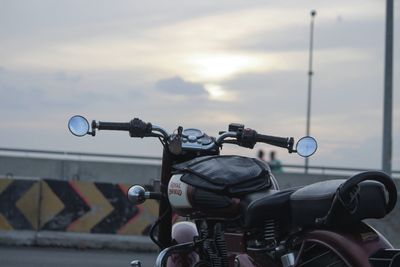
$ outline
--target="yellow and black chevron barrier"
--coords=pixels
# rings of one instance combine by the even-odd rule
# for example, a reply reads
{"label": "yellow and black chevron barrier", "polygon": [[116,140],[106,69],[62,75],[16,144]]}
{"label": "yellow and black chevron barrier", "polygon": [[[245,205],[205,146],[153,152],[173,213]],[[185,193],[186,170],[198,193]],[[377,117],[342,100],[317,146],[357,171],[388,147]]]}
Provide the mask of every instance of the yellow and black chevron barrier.
{"label": "yellow and black chevron barrier", "polygon": [[35,181],[26,180],[0,179],[0,229],[3,230],[23,229],[30,230],[34,230],[38,229],[39,211],[39,182]]}
{"label": "yellow and black chevron barrier", "polygon": [[41,230],[98,233],[108,233],[132,235],[146,234],[151,224],[155,221],[158,211],[158,205],[156,201],[150,200],[139,206],[134,206],[128,202],[126,195],[129,185],[78,181],[65,181],[46,179],[37,181],[8,179],[0,179],[0,230]]}

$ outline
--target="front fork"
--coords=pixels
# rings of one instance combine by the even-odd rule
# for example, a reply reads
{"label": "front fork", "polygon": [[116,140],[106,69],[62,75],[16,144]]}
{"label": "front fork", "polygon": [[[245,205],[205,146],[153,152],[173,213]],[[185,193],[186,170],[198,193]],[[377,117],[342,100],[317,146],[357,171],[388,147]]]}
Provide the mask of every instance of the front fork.
{"label": "front fork", "polygon": [[168,198],[168,184],[171,176],[172,168],[172,156],[168,150],[164,148],[163,155],[161,173],[160,186],[161,198],[159,204],[159,216],[160,220],[158,234],[158,241],[162,246],[164,248],[171,246],[171,239],[172,217],[172,210]]}

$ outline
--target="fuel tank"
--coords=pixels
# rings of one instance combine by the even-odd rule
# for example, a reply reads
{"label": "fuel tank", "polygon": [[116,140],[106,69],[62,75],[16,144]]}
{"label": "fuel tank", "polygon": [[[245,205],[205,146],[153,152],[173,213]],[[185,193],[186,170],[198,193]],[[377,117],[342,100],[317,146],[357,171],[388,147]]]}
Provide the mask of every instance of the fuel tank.
{"label": "fuel tank", "polygon": [[172,208],[177,214],[184,217],[199,218],[211,217],[220,218],[233,218],[240,215],[240,198],[233,198],[220,194],[194,187],[181,181],[182,174],[176,174],[172,176],[168,185],[168,197]]}

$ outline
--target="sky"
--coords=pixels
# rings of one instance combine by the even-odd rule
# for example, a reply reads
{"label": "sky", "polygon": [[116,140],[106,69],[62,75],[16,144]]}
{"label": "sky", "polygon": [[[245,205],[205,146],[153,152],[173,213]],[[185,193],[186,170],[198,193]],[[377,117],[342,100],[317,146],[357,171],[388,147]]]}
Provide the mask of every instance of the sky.
{"label": "sky", "polygon": [[[163,127],[171,132],[179,126],[199,128],[213,136],[233,122],[242,123],[260,133],[281,136],[292,136],[298,139],[305,134],[310,13],[311,9],[316,9],[314,44],[314,69],[311,116],[311,133],[319,142],[318,152],[310,159],[310,165],[367,168],[381,168],[382,142],[385,6],[384,0],[294,1],[281,1],[209,0],[195,1],[175,0],[167,1],[41,0],[0,0],[0,147],[157,156],[163,151],[157,139],[130,139],[127,133],[101,132],[94,138],[89,136],[78,138],[71,135],[67,128],[68,119],[75,114],[102,121],[129,121],[136,117]],[[400,1],[395,1],[393,132],[393,168],[400,170],[400,124],[399,25]],[[304,160],[298,156],[259,143],[254,150],[225,145],[223,154],[237,153],[255,157],[257,149],[276,150],[278,158],[285,164],[302,164]]]}

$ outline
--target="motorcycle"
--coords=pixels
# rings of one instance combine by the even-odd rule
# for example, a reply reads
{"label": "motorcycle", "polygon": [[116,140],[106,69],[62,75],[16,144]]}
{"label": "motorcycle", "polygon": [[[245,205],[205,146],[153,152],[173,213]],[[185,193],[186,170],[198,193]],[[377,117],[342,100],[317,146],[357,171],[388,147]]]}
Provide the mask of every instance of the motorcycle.
{"label": "motorcycle", "polygon": [[[236,267],[310,267],[319,266],[342,267],[346,266],[363,267],[400,267],[400,250],[396,250],[382,235],[362,220],[369,218],[382,218],[392,211],[397,201],[397,190],[393,179],[382,171],[368,171],[357,174],[346,180],[330,180],[312,184],[303,187],[280,190],[278,183],[265,162],[252,158],[233,155],[219,155],[223,144],[232,144],[251,149],[259,142],[286,149],[290,153],[295,153],[307,158],[317,151],[317,142],[313,137],[307,136],[300,139],[295,146],[294,138],[264,135],[241,124],[230,124],[227,131],[220,132],[217,138],[210,136],[198,129],[179,127],[171,134],[161,127],[136,118],[127,123],[92,121],[91,126],[83,116],[75,115],[68,122],[69,129],[75,136],[96,135],[97,130],[127,131],[131,137],[154,137],[159,139],[163,147],[162,167],[158,190],[146,191],[141,185],[134,185],[129,189],[127,197],[135,206],[149,199],[159,200],[159,217],[150,230],[150,237],[160,249],[155,266]],[[181,216],[184,220],[173,223],[174,214]],[[141,261],[133,260],[131,266],[141,266]]]}

